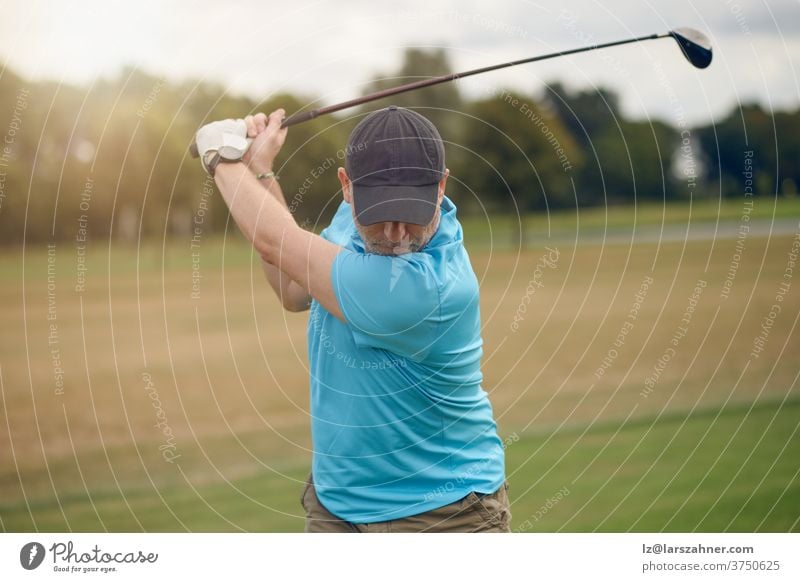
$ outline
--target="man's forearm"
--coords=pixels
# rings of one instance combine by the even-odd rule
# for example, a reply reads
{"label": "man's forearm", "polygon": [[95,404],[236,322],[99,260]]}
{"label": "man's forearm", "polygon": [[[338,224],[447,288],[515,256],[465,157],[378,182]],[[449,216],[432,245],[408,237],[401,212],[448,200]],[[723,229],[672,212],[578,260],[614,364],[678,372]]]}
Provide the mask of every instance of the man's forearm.
{"label": "man's forearm", "polygon": [[[301,287],[285,273],[262,257],[261,264],[268,282],[285,307],[291,311],[300,311],[309,305],[308,290]],[[288,210],[289,206],[286,202],[286,198],[277,177],[273,176],[269,178],[261,178],[260,183],[282,206]]]}
{"label": "man's forearm", "polygon": [[328,311],[340,320],[344,319],[332,286],[331,269],[341,247],[299,227],[288,210],[271,195],[267,193],[247,167],[241,163],[226,163],[217,165],[215,180],[235,221],[247,239],[251,241],[258,253],[269,262],[277,266],[290,278],[311,295]]}
{"label": "man's forearm", "polygon": [[274,265],[270,264],[263,256],[261,260],[262,269],[268,282],[285,309],[293,312],[304,311],[311,305],[311,297],[307,289],[304,288],[287,274]]}
{"label": "man's forearm", "polygon": [[[265,277],[285,308],[291,311],[298,311],[305,310],[310,304],[310,297],[307,289],[302,287],[285,273],[262,257],[261,262]],[[282,206],[288,210],[288,206],[277,178],[273,177],[264,179],[260,182],[266,189]]]}
{"label": "man's forearm", "polygon": [[267,178],[263,178],[258,182],[264,186],[269,193],[285,208],[289,208],[277,177],[273,175],[272,177]]}
{"label": "man's forearm", "polygon": [[288,229],[299,228],[285,204],[276,199],[275,195],[266,191],[255,177],[243,163],[222,163],[217,166],[215,181],[235,221],[246,238],[250,241],[261,256],[267,258],[274,255],[273,251],[280,246],[280,242]]}
{"label": "man's forearm", "polygon": [[[219,154],[221,144],[228,144],[233,150],[238,143],[245,149],[242,155],[243,162],[215,164],[215,181],[238,227],[265,261],[276,266],[291,280],[286,288],[300,292],[295,298],[307,303],[309,293],[325,310],[341,320],[345,320],[333,288],[332,269],[342,247],[298,226],[285,204],[282,194],[276,184],[272,193],[266,191],[245,163],[262,172],[270,169],[286,137],[287,129],[280,127],[285,111],[277,108],[268,117],[261,113],[244,119],[244,132],[240,122],[229,120],[208,124],[198,131],[196,138],[205,168],[209,170],[206,155]],[[282,276],[277,281],[278,289],[283,290]],[[248,146],[244,133],[254,140]]]}
{"label": "man's forearm", "polygon": [[273,183],[267,193],[263,187],[243,164],[220,164],[215,177],[218,186],[238,226],[260,254],[262,267],[268,282],[285,308],[293,312],[304,311],[310,306],[311,298],[308,288],[295,281],[290,275],[279,268],[280,253],[269,252],[281,243],[275,226],[283,225],[283,229],[291,228],[300,229],[289,212],[279,186]]}

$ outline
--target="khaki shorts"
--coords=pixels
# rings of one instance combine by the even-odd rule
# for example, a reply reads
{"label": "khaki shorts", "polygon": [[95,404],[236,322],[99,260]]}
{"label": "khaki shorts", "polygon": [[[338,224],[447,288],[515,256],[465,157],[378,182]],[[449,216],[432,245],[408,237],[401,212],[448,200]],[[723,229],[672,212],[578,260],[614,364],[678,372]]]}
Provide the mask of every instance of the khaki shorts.
{"label": "khaki shorts", "polygon": [[316,533],[362,533],[385,532],[482,532],[509,533],[511,516],[507,492],[509,487],[507,481],[495,493],[485,494],[472,492],[463,498],[453,503],[427,512],[395,520],[364,524],[356,524],[341,519],[330,513],[322,504],[317,497],[313,483],[313,476],[309,474],[301,498],[301,504],[305,512],[305,531]]}

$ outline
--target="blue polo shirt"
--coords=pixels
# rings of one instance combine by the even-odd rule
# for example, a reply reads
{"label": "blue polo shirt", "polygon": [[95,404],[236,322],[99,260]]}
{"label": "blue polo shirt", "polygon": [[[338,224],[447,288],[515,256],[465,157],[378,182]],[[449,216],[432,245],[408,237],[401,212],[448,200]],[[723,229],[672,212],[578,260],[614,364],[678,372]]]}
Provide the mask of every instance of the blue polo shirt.
{"label": "blue polo shirt", "polygon": [[342,202],[331,224],[320,236],[343,247],[332,267],[332,284],[346,323],[335,318],[316,301],[312,302],[308,326],[313,453],[312,470],[317,497],[332,514],[354,523],[369,523],[402,518],[447,505],[473,492],[494,493],[504,483],[504,453],[486,392],[482,389],[479,287],[465,248],[454,204],[444,197],[438,230],[422,251],[394,257],[367,253],[354,224],[349,204]]}

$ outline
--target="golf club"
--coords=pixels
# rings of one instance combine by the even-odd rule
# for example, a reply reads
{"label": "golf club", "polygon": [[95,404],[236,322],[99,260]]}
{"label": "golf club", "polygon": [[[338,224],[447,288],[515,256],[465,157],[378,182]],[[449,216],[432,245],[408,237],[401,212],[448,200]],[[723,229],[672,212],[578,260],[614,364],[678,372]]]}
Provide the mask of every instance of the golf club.
{"label": "golf club", "polygon": [[[325,107],[294,114],[284,119],[281,128],[294,125],[331,113],[394,95],[455,80],[504,68],[592,50],[662,38],[671,37],[676,41],[686,59],[697,68],[703,69],[709,66],[712,60],[712,49],[709,40],[702,32],[689,28],[678,28],[667,33],[650,35],[567,50],[475,69],[464,72],[438,76],[401,85],[372,93],[368,95]],[[199,156],[194,142],[189,149],[193,158]]]}

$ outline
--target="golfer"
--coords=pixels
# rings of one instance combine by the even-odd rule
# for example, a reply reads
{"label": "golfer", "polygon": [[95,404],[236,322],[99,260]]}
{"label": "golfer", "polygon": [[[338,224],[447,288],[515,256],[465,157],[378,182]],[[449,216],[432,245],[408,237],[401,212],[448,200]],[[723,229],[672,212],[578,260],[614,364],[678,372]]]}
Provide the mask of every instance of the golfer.
{"label": "golfer", "polygon": [[288,132],[280,127],[284,110],[209,124],[198,131],[196,141],[204,168],[212,174],[237,224],[261,256],[268,281],[288,311],[310,310],[308,333],[313,454],[312,469],[301,496],[307,532],[508,532],[510,516],[503,450],[486,392],[482,388],[479,288],[466,251],[455,205],[444,195],[448,176],[442,139],[432,122],[414,111],[393,106],[369,114],[353,129],[346,147],[345,167],[337,170],[344,197],[330,225],[318,236],[299,227],[289,211],[272,166]]}

